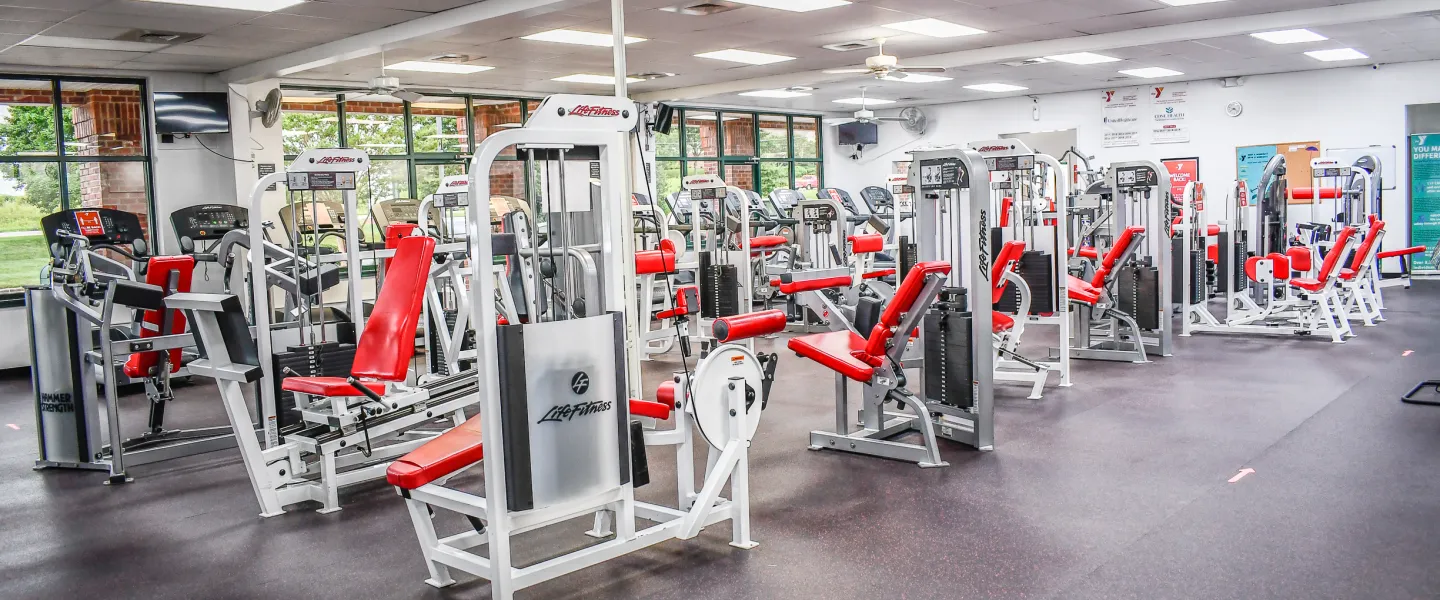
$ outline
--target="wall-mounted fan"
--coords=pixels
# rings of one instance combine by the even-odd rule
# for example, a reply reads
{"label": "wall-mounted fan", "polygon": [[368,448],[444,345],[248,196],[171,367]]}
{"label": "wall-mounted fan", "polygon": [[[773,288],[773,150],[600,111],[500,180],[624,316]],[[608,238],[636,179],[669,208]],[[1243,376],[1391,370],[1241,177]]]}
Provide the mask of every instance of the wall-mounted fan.
{"label": "wall-mounted fan", "polygon": [[835,69],[825,70],[825,74],[868,74],[880,79],[897,79],[894,74],[919,73],[942,73],[946,71],[945,67],[927,66],[901,66],[897,57],[885,54],[883,50],[885,38],[877,38],[876,41],[879,46],[879,54],[866,59],[864,66],[852,68]]}
{"label": "wall-mounted fan", "polygon": [[279,122],[283,93],[278,87],[270,91],[263,99],[256,102],[254,109],[250,114],[251,119],[260,119],[262,126],[267,129],[272,127]]}

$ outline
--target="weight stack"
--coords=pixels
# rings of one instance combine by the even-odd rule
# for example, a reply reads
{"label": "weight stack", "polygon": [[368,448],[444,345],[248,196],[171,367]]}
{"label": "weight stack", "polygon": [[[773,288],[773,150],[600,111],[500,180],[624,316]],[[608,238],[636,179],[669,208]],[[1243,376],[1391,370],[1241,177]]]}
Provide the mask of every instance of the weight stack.
{"label": "weight stack", "polygon": [[1235,232],[1220,232],[1216,240],[1219,247],[1219,255],[1217,279],[1217,293],[1222,295],[1225,291],[1225,283],[1228,277],[1233,279],[1233,290],[1239,292],[1248,288],[1248,280],[1244,273],[1244,263],[1249,258],[1248,247],[1248,232],[1243,231]]}
{"label": "weight stack", "polygon": [[903,281],[910,271],[918,261],[918,249],[917,245],[911,242],[907,236],[902,236],[899,241],[899,250],[897,278],[897,286]]}
{"label": "weight stack", "polygon": [[1158,268],[1132,264],[1121,267],[1117,275],[1117,285],[1119,309],[1133,317],[1140,328],[1150,330],[1159,329],[1162,310],[1160,301]]}
{"label": "weight stack", "polygon": [[[440,375],[451,375],[447,366],[448,360],[444,353],[443,349],[439,343],[438,338],[445,335],[445,331],[453,330],[458,317],[456,313],[447,310],[443,315],[447,328],[438,328],[433,313],[429,317],[431,336],[430,347],[426,348],[431,372]],[[472,350],[475,346],[474,329],[468,329],[463,338],[461,350]],[[462,364],[462,369],[467,365]]]}
{"label": "weight stack", "polygon": [[1183,270],[1189,266],[1192,285],[1189,304],[1200,304],[1203,300],[1204,282],[1206,281],[1207,247],[1207,239],[1202,237],[1199,241],[1197,247],[1192,247],[1188,262],[1182,251],[1183,239],[1179,238],[1172,238],[1172,301],[1177,304],[1183,302],[1184,291]]}
{"label": "weight stack", "polygon": [[923,361],[924,371],[923,394],[925,398],[963,409],[971,409],[974,404],[973,388],[974,366],[970,345],[972,329],[972,314],[968,312],[965,290],[951,287],[942,293],[942,300],[935,303],[925,315],[922,326],[924,345]]}
{"label": "weight stack", "polygon": [[702,317],[712,319],[736,315],[741,313],[740,307],[738,271],[736,265],[708,265],[701,268],[701,282]]}
{"label": "weight stack", "polygon": [[348,377],[352,368],[356,349],[354,344],[334,342],[329,342],[307,346],[290,346],[284,352],[276,353],[273,358],[275,403],[274,412],[277,416],[278,426],[282,430],[291,425],[297,424],[302,421],[295,404],[293,393],[281,389],[284,377],[284,368],[288,367],[303,376],[312,377]]}
{"label": "weight stack", "polygon": [[[1055,293],[1055,281],[1053,260],[1050,254],[1040,251],[1026,251],[1016,265],[1015,270],[1027,284],[1031,292],[1031,301],[1030,314],[1049,314],[1055,311],[1054,297]],[[1009,284],[996,306],[996,310],[1012,314],[1018,310],[1019,294],[1015,286]]]}

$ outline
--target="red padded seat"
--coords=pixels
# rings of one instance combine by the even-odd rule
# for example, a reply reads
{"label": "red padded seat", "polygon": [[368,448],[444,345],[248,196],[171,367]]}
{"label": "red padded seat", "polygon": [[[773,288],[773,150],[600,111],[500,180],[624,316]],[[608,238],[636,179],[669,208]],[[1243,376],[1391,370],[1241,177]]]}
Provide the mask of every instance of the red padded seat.
{"label": "red padded seat", "polygon": [[868,280],[878,279],[895,275],[896,273],[896,269],[884,269],[863,273],[862,278]]}
{"label": "red padded seat", "polygon": [[773,310],[754,312],[719,318],[712,322],[712,336],[721,343],[733,342],[759,336],[782,332],[788,323],[786,312],[777,308]]}
{"label": "red padded seat", "polygon": [[668,420],[672,413],[673,407],[660,402],[649,401],[636,399],[629,399],[629,409],[632,416],[639,416],[653,418],[663,420]]}
{"label": "red padded seat", "polygon": [[1211,245],[1207,246],[1207,259],[1212,262],[1218,262],[1219,258],[1219,245]]}
{"label": "red padded seat", "polygon": [[1384,259],[1406,256],[1423,253],[1427,250],[1427,246],[1414,246],[1412,247],[1389,251],[1383,251],[1377,254],[1377,258]]}
{"label": "red padded seat", "polygon": [[1093,305],[1099,301],[1102,296],[1102,290],[1079,278],[1072,276],[1067,276],[1067,294],[1070,300],[1086,304]]}
{"label": "red padded seat", "polygon": [[1024,241],[1009,241],[1004,244],[994,260],[991,273],[992,293],[992,304],[1000,301],[1009,282],[1004,278],[1004,274],[1012,269],[1015,263],[1019,261],[1024,252],[1026,245]]}
{"label": "red padded seat", "polygon": [[1313,267],[1313,258],[1309,247],[1291,247],[1286,249],[1285,253],[1289,259],[1291,269],[1300,272],[1309,272]]}
{"label": "red padded seat", "polygon": [[1142,226],[1131,226],[1122,231],[1115,241],[1114,245],[1105,255],[1090,282],[1093,287],[1100,288],[1104,287],[1107,279],[1119,260],[1129,251],[1130,247],[1136,240],[1138,236],[1143,236],[1146,229]]}
{"label": "red padded seat", "polygon": [[475,416],[464,423],[440,435],[392,463],[387,469],[387,479],[389,483],[403,489],[413,490],[482,460],[483,456],[481,417]]}
{"label": "red padded seat", "polygon": [[768,235],[764,236],[757,236],[749,239],[751,249],[764,249],[782,246],[788,243],[787,237],[776,235]]}
{"label": "red padded seat", "polygon": [[1259,262],[1266,259],[1272,263],[1272,272],[1275,280],[1287,280],[1291,278],[1290,258],[1284,254],[1276,253],[1272,253],[1264,257],[1252,257],[1248,258],[1245,264],[1245,272],[1247,277],[1252,281],[1257,281],[1256,269]]}
{"label": "red padded seat", "polygon": [[1326,283],[1342,259],[1343,250],[1356,232],[1355,227],[1346,227],[1336,236],[1333,248],[1326,256],[1320,268],[1319,272],[1315,278],[1298,278],[1289,280],[1292,286],[1310,292],[1318,292],[1324,289]]}
{"label": "red padded seat", "polygon": [[885,240],[884,235],[874,234],[860,234],[850,236],[847,238],[851,246],[851,252],[855,254],[862,254],[880,252],[883,248]]}
{"label": "red padded seat", "polygon": [[672,240],[661,240],[659,250],[639,251],[635,254],[636,275],[644,275],[666,273],[672,273],[676,271],[676,258],[675,245]]}
{"label": "red padded seat", "polygon": [[1071,248],[1068,253],[1072,256],[1076,256],[1093,260],[1098,258],[1098,252],[1095,247],[1087,246],[1082,246],[1078,248]]}
{"label": "red padded seat", "polygon": [[864,351],[867,340],[848,330],[839,331],[808,335],[792,338],[787,344],[790,349],[800,355],[813,360],[849,378],[863,383],[871,380],[875,367],[856,357],[855,353]]}
{"label": "red padded seat", "polygon": [[[146,283],[164,288],[168,286],[172,271],[178,274],[178,284],[169,293],[190,293],[195,263],[193,255],[152,257],[147,264]],[[145,326],[140,329],[140,339],[183,333],[186,327],[186,318],[180,310],[172,310],[170,331],[159,332],[164,316],[164,311],[145,310],[142,317]],[[159,352],[152,351],[131,354],[124,364],[123,371],[128,377],[135,378],[153,376],[159,361]],[[177,372],[181,366],[181,349],[170,349],[168,358],[171,373]]]}
{"label": "red padded seat", "polygon": [[1012,330],[1015,326],[1015,322],[1013,318],[1000,312],[992,311],[992,329],[994,333],[999,334]]}
{"label": "red padded seat", "polygon": [[[282,390],[326,397],[358,397],[364,394],[347,382],[346,378],[336,377],[286,377],[282,383]],[[386,394],[386,384],[382,382],[368,382],[361,383],[376,393],[382,395]]]}
{"label": "red padded seat", "polygon": [[1339,277],[1344,280],[1353,280],[1355,276],[1361,269],[1365,261],[1384,231],[1385,221],[1373,220],[1360,247],[1356,250],[1354,258],[1349,268],[1341,268]]}
{"label": "red padded seat", "polygon": [[807,291],[815,291],[823,289],[839,287],[849,287],[852,283],[852,279],[848,276],[838,276],[832,277],[795,281],[788,283],[781,283],[780,290],[783,294],[791,295]]}

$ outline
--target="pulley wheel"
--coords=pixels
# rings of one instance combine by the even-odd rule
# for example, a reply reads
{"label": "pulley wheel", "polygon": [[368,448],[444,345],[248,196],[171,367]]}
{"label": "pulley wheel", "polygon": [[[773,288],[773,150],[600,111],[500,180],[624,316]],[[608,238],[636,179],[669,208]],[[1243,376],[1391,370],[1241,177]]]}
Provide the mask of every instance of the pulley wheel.
{"label": "pulley wheel", "polygon": [[[723,345],[707,357],[691,379],[691,401],[688,408],[705,437],[720,450],[731,441],[729,406],[727,398],[731,378],[738,377],[743,380],[735,382],[737,386],[747,386],[756,396],[747,409],[743,403],[741,407],[745,412],[741,431],[747,440],[752,439],[759,425],[762,402],[762,368],[758,359],[746,347],[735,345]],[[743,387],[738,390],[743,395],[746,391]]]}

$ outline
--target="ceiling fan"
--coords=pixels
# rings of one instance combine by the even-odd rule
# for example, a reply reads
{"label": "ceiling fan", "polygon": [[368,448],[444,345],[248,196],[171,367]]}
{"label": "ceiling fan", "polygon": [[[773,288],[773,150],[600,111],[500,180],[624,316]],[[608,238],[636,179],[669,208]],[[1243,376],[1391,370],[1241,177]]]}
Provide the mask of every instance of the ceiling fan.
{"label": "ceiling fan", "polygon": [[856,122],[863,123],[894,122],[901,122],[909,120],[902,117],[877,117],[873,111],[869,110],[866,106],[866,94],[867,90],[866,86],[861,86],[861,109],[855,112],[853,118],[825,119],[824,124],[831,126],[837,126]]}
{"label": "ceiling fan", "polygon": [[367,89],[351,92],[346,92],[341,99],[341,102],[356,100],[362,101],[371,99],[389,97],[410,102],[417,102],[426,96],[439,95],[450,95],[456,93],[452,90],[445,88],[425,88],[404,86],[399,78],[386,75],[384,52],[381,51],[381,75],[369,80]]}
{"label": "ceiling fan", "polygon": [[880,54],[867,58],[863,67],[824,70],[825,74],[868,74],[880,79],[900,80],[893,74],[920,73],[942,73],[946,71],[945,67],[925,66],[901,66],[897,57],[885,54],[883,50],[885,38],[876,38]]}

